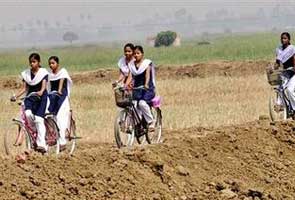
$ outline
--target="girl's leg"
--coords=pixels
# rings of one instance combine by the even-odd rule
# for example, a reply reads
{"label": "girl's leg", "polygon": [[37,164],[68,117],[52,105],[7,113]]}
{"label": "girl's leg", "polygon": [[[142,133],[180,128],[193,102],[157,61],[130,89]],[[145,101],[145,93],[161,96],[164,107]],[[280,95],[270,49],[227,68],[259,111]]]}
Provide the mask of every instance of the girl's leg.
{"label": "girl's leg", "polygon": [[36,143],[37,141],[37,146],[40,147],[45,148],[43,149],[47,150],[47,147],[45,139],[46,131],[45,125],[44,122],[44,118],[37,116],[35,116],[35,121],[36,127],[38,134],[37,139]]}
{"label": "girl's leg", "polygon": [[293,111],[295,108],[295,76],[293,76],[288,82],[286,90],[286,93],[291,104]]}
{"label": "girl's leg", "polygon": [[142,111],[142,114],[148,124],[151,124],[153,121],[153,116],[151,112],[150,106],[148,105],[146,101],[142,100],[140,100],[138,104],[139,109]]}
{"label": "girl's leg", "polygon": [[35,114],[35,122],[38,134],[37,139],[37,146],[40,147],[45,148],[43,149],[47,151],[47,146],[45,138],[46,136],[46,128],[44,123],[44,119],[45,113],[47,107],[48,97],[45,93],[41,98],[41,100],[38,105],[38,108]]}
{"label": "girl's leg", "polygon": [[69,127],[70,111],[70,106],[68,97],[66,97],[63,101],[60,108],[59,108],[58,112],[56,116],[57,122],[58,128],[59,126],[60,133],[59,144],[61,145],[65,145],[67,141],[66,140],[66,131]]}

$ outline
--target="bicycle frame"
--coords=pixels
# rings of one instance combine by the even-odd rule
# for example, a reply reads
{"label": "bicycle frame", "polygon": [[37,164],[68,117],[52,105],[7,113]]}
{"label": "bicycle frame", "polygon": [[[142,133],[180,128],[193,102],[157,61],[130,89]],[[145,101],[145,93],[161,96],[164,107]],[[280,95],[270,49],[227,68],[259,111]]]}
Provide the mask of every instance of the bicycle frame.
{"label": "bicycle frame", "polygon": [[282,86],[284,85],[282,85],[272,88],[279,93],[279,97],[277,98],[281,98],[282,102],[283,100],[283,105],[286,107],[287,111],[287,118],[289,118],[290,114],[293,110],[291,106],[290,100],[288,98],[285,91],[286,89],[287,88]]}

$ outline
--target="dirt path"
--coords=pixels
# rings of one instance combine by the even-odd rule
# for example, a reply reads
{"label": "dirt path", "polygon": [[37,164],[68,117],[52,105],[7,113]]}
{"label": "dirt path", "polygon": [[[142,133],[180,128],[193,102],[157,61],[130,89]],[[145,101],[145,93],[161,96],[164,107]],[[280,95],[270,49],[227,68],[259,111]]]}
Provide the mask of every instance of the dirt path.
{"label": "dirt path", "polygon": [[0,164],[0,193],[1,199],[78,199],[159,199],[205,199],[243,199],[247,200],[254,199],[294,199],[295,185],[295,122],[278,123],[274,124],[267,121],[258,121],[252,123],[215,129],[205,128],[192,128],[184,130],[167,132],[163,144],[130,150],[118,150],[110,144],[81,144],[74,157],[63,157],[57,158],[34,155],[24,164],[17,165],[14,161],[2,158]]}
{"label": "dirt path", "polygon": [[[260,74],[265,73],[265,69],[269,62],[266,61],[248,61],[242,62],[218,61],[220,62],[199,63],[199,64],[179,66],[172,67],[166,66],[158,66],[157,71],[157,79],[171,79],[192,78],[194,77],[203,78],[211,76],[244,76],[258,73]],[[88,83],[110,82],[116,79],[118,75],[118,70],[114,69],[102,69],[100,70],[84,72],[76,73],[71,74],[75,84]],[[20,83],[20,78],[17,76],[10,76],[6,77],[1,77],[0,82],[0,89],[3,88],[11,89],[18,88]]]}

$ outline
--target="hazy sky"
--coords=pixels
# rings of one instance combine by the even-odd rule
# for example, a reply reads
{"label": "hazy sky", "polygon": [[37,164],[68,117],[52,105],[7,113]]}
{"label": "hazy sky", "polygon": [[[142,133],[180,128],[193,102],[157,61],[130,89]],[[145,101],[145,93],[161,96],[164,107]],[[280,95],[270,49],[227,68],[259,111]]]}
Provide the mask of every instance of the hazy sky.
{"label": "hazy sky", "polygon": [[250,1],[238,0],[120,0],[84,0],[86,1],[78,0],[18,0],[20,1],[12,0],[0,0],[0,24],[23,23],[32,19],[41,19],[56,20],[71,16],[73,17],[78,16],[82,13],[90,14],[98,19],[103,23],[115,23],[124,20],[130,20],[143,19],[156,13],[164,13],[179,9],[180,8],[185,8],[192,13],[193,17],[200,17],[210,10],[215,10],[222,7],[235,9],[241,12],[249,12],[258,7],[262,7],[267,8],[275,5],[279,2],[283,6],[295,5],[295,1],[285,0],[254,0]]}

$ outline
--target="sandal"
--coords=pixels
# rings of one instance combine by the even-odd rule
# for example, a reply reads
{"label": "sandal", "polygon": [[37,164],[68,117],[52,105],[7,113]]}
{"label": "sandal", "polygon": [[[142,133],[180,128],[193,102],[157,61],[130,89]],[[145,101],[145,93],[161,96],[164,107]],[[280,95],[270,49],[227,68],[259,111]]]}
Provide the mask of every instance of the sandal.
{"label": "sandal", "polygon": [[40,153],[45,154],[47,152],[45,148],[40,146],[38,146],[37,148],[36,146],[36,151]]}
{"label": "sandal", "polygon": [[66,145],[60,145],[60,152],[62,152],[66,150],[66,148],[67,150]]}

